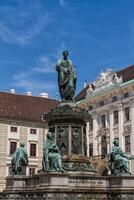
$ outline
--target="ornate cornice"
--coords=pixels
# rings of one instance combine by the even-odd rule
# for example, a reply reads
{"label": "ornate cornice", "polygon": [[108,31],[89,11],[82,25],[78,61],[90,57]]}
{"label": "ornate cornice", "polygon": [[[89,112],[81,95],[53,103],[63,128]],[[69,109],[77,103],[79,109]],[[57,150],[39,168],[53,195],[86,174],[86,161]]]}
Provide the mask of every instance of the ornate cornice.
{"label": "ornate cornice", "polygon": [[120,103],[117,105],[118,111],[121,111],[123,107],[122,103]]}
{"label": "ornate cornice", "polygon": [[105,128],[107,127],[103,128],[100,128],[97,132],[97,137],[96,138],[100,137],[104,135],[109,136],[110,132],[109,128]]}
{"label": "ornate cornice", "polygon": [[7,124],[11,124],[19,126],[23,126],[32,127],[42,128],[47,127],[47,123],[41,122],[29,121],[25,120],[21,120],[8,118],[0,118],[0,123]]}

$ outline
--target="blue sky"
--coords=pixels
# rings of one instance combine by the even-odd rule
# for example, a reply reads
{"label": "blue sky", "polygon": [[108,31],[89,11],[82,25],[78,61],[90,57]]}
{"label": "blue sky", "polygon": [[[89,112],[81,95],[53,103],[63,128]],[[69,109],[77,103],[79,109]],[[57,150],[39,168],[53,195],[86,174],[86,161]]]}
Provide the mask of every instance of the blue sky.
{"label": "blue sky", "polygon": [[56,62],[62,55],[62,51],[65,49],[69,50],[70,54],[70,58],[76,66],[78,76],[77,87],[77,93],[83,88],[83,84],[86,79],[89,82],[94,81],[100,71],[110,67],[114,70],[118,70],[134,63],[134,0],[1,0],[0,3],[0,72],[0,91],[8,91],[14,87],[17,93],[25,93],[30,90],[35,96],[42,92],[48,92],[50,97],[55,98],[58,91],[57,80],[57,75],[55,71],[55,66]]}

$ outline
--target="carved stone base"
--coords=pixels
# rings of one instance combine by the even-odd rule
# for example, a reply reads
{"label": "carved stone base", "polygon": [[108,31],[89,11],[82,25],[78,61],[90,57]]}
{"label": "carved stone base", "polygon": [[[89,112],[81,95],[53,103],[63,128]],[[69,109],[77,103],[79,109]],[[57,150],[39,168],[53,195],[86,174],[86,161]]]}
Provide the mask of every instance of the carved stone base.
{"label": "carved stone base", "polygon": [[90,172],[90,174],[96,174],[96,172],[93,166],[88,158],[86,157],[81,156],[77,155],[70,155],[72,156],[64,157],[62,162],[63,168],[65,171],[70,172]]}
{"label": "carved stone base", "polygon": [[34,175],[33,177],[21,176],[13,176],[7,177],[6,182],[6,190],[2,193],[0,193],[0,200],[18,200],[20,199],[27,200],[81,200],[134,200],[134,176],[128,176],[119,177],[108,176],[104,177],[92,175],[87,172],[83,173],[83,172],[79,173],[73,172],[75,173],[65,173],[61,174],[57,173],[45,173]]}

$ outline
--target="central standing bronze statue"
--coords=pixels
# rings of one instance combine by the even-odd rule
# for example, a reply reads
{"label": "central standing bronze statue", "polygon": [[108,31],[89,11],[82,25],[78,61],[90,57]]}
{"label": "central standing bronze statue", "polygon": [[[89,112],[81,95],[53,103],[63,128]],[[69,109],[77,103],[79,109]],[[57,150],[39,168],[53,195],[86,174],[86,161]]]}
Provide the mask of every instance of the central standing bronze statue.
{"label": "central standing bronze statue", "polygon": [[56,65],[56,70],[58,73],[58,82],[60,95],[63,101],[64,100],[73,100],[74,94],[75,94],[76,84],[77,76],[74,65],[73,65],[72,61],[68,59],[68,53],[69,55],[68,51],[64,51],[63,54],[63,58],[58,61]]}

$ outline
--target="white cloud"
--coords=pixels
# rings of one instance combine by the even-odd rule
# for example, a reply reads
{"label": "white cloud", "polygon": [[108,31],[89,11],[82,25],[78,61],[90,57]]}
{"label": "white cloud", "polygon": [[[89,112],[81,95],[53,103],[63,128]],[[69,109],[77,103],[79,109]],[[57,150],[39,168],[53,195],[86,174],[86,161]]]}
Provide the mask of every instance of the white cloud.
{"label": "white cloud", "polygon": [[16,81],[21,80],[28,79],[32,74],[32,70],[30,71],[21,72],[16,74],[15,74],[13,78],[15,79],[13,80],[18,80]]}
{"label": "white cloud", "polygon": [[47,11],[41,12],[40,13],[40,8],[38,4],[38,7],[36,3],[35,6],[32,0],[32,3],[28,4],[30,6],[25,7],[23,2],[23,4],[21,3],[19,7],[1,7],[0,10],[0,38],[6,42],[9,43],[13,43],[19,45],[23,45],[27,44],[30,40],[40,33],[47,25],[49,22],[50,17]]}
{"label": "white cloud", "polygon": [[28,67],[27,70],[26,70],[22,72],[16,73],[13,78],[14,80],[12,84],[12,87],[17,87],[22,88],[26,91],[30,91],[34,94],[38,94],[41,92],[48,92],[48,94],[52,94],[52,90],[54,94],[54,90],[55,91],[57,86],[55,82],[53,81],[45,81],[45,75],[44,77],[44,81],[42,81],[36,78],[36,75],[43,73],[46,75],[49,73],[55,73],[55,63],[52,56],[46,55],[43,58],[43,56],[39,58],[37,64],[39,65],[36,67]]}
{"label": "white cloud", "polygon": [[44,80],[45,80],[45,76],[47,76],[47,74],[54,73],[56,73],[55,66],[58,58],[62,57],[62,53],[65,48],[65,44],[64,42],[60,45],[62,46],[55,51],[57,53],[47,54],[46,55],[39,57],[41,58],[37,59],[36,68],[35,66],[31,67],[28,67],[26,71],[16,73],[13,78],[14,80],[12,84],[12,87],[17,87],[22,88],[27,91],[32,91],[30,92],[38,94],[42,91],[42,92],[45,91],[45,92],[52,93],[53,90],[53,94],[57,89],[57,85],[54,81],[43,81],[37,80],[36,75],[44,74]]}
{"label": "white cloud", "polygon": [[56,85],[54,81],[45,81],[45,78],[44,81],[38,80],[34,80],[36,79],[32,76],[36,74],[35,73],[32,68],[31,71],[26,71],[21,73],[21,72],[15,75],[14,76],[14,80],[12,84],[11,85],[16,88],[16,87],[21,88],[26,91],[30,91],[35,95],[37,95],[42,92],[47,92],[48,94],[52,94],[56,89]]}
{"label": "white cloud", "polygon": [[34,67],[33,70],[33,72],[44,73],[54,73],[55,71],[55,62],[53,57],[51,56],[52,57],[48,56],[44,56],[40,57],[40,58],[38,62],[38,67]]}
{"label": "white cloud", "polygon": [[42,91],[45,92],[47,91],[48,93],[55,90],[56,86],[57,85],[53,82],[49,81],[41,81],[29,80],[21,79],[12,84],[13,88],[14,86],[16,87],[25,88],[26,91],[30,91],[37,94],[38,93]]}
{"label": "white cloud", "polygon": [[56,48],[56,52],[52,54],[42,56],[38,59],[37,63],[37,67],[35,67],[31,70],[34,72],[43,73],[55,73],[55,66],[58,59],[62,57],[62,53],[64,49],[65,51],[65,43],[63,43],[65,42],[61,43],[61,47],[57,49]]}

